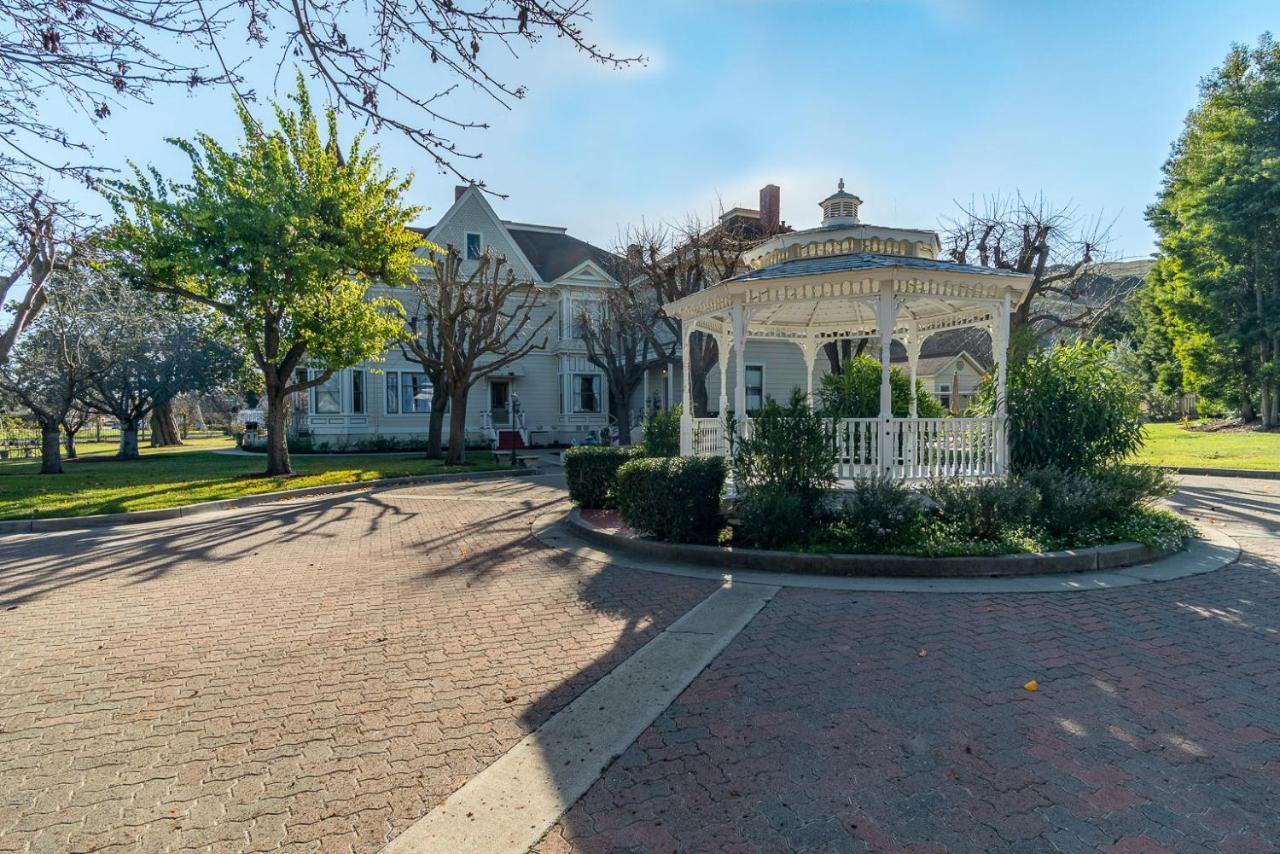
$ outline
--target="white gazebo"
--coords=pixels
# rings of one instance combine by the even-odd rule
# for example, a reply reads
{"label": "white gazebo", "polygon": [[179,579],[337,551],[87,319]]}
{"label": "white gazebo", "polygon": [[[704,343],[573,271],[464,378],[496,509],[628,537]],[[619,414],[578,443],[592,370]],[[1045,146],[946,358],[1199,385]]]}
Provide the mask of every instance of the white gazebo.
{"label": "white gazebo", "polygon": [[[809,400],[812,404],[814,367],[823,344],[842,339],[878,338],[881,366],[879,417],[841,420],[832,424],[838,447],[837,480],[846,480],[878,474],[904,480],[950,477],[979,478],[1003,474],[1007,464],[1005,384],[1010,312],[1027,296],[1028,275],[936,260],[937,236],[929,231],[878,228],[858,223],[859,198],[840,190],[823,201],[823,227],[777,235],[752,252],[747,261],[754,269],[666,305],[665,311],[682,322],[684,401],[691,396],[690,339],[695,330],[715,337],[720,352],[720,417],[696,419],[686,404],[681,423],[681,454],[726,454],[725,412],[746,413],[746,349],[752,340],[791,341],[798,347],[805,361]],[[918,418],[916,412],[916,372],[922,343],[933,333],[965,327],[980,327],[989,330],[996,367],[997,413],[990,417]],[[912,396],[908,418],[894,418],[891,412],[890,359],[893,339],[905,346],[911,375]],[[736,353],[732,401],[728,400],[728,353]],[[737,418],[738,430],[751,431],[750,418]]]}

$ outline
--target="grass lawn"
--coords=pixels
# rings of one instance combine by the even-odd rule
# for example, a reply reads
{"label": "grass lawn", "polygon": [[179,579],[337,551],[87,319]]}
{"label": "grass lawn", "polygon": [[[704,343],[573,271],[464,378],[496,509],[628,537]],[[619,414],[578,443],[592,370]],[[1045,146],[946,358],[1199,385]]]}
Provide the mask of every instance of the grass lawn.
{"label": "grass lawn", "polygon": [[1240,432],[1202,432],[1187,430],[1175,423],[1161,423],[1146,425],[1146,444],[1134,461],[1156,465],[1187,467],[1211,467],[1262,470],[1280,470],[1280,433]]}
{"label": "grass lawn", "polygon": [[[40,475],[38,460],[0,461],[0,519],[86,515],[164,508],[198,502],[247,496],[287,489],[366,481],[380,478],[466,471],[487,471],[505,467],[493,464],[488,454],[473,453],[471,465],[447,468],[438,461],[425,459],[420,453],[316,456],[294,456],[294,478],[267,478],[259,475],[265,467],[265,455],[246,456],[214,453],[209,447],[231,447],[229,440],[206,438],[178,448],[159,449],[141,448],[142,459],[124,462],[111,460],[108,456],[64,462],[64,475]],[[81,442],[81,453],[115,451]]]}

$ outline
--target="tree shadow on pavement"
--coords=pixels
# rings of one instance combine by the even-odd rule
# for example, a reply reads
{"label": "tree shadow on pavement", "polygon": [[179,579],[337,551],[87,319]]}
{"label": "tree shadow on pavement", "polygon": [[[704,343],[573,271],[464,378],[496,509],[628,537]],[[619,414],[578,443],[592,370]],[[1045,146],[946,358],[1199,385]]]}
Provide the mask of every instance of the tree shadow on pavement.
{"label": "tree shadow on pavement", "polygon": [[52,591],[123,574],[136,584],[158,579],[180,568],[198,568],[214,561],[228,561],[252,555],[264,548],[264,537],[272,543],[287,543],[307,538],[332,539],[336,536],[325,528],[376,508],[364,528],[365,537],[397,518],[409,514],[373,493],[343,494],[300,503],[290,502],[264,509],[260,507],[209,518],[161,525],[124,526],[0,537],[0,607],[11,607],[31,602]]}

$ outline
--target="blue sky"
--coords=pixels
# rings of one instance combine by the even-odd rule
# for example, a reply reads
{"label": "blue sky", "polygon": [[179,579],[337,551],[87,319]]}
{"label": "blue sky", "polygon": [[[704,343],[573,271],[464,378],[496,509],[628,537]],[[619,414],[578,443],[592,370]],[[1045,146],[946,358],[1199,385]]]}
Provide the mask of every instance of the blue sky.
{"label": "blue sky", "polygon": [[[556,42],[526,53],[514,67],[530,94],[507,111],[464,89],[451,98],[457,116],[491,121],[491,130],[471,132],[461,143],[485,156],[466,167],[507,198],[493,201],[505,218],[569,226],[572,234],[612,247],[630,222],[679,221],[692,211],[707,218],[719,204],[755,206],[757,189],[769,181],[782,186],[782,217],[797,228],[816,224],[819,200],[842,178],[864,201],[863,220],[880,224],[936,228],[961,200],[1018,190],[1074,205],[1081,215],[1111,221],[1115,257],[1144,256],[1153,246],[1142,212],[1159,186],[1159,167],[1196,96],[1197,80],[1222,60],[1232,42],[1251,42],[1280,23],[1277,0],[1133,0],[1009,0],[595,0],[590,32],[608,47],[649,55],[648,66],[617,72],[594,67]],[[129,157],[178,171],[183,163],[160,139],[204,129],[226,140],[236,131],[226,91],[203,90],[193,95],[174,92],[115,113],[94,150],[100,164],[116,166]],[[387,162],[416,173],[413,200],[433,208],[422,220],[430,223],[451,202],[454,177],[439,174],[411,144],[387,134],[379,139]],[[270,92],[269,66],[260,64],[258,91]],[[403,69],[430,79],[432,67]]]}

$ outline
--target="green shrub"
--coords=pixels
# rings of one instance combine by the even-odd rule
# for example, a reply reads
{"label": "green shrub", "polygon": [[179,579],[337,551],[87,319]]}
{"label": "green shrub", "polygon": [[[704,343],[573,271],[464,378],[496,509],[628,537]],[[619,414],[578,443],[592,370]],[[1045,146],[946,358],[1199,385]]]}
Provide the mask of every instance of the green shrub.
{"label": "green shrub", "polygon": [[1112,507],[1129,511],[1149,506],[1159,499],[1169,496],[1176,492],[1177,486],[1172,476],[1165,470],[1150,466],[1113,463],[1098,468],[1090,474],[1101,483],[1107,495],[1107,503]]}
{"label": "green shrub", "polygon": [[919,537],[923,508],[919,496],[900,482],[889,478],[877,476],[858,480],[844,497],[834,519],[817,533],[815,545],[819,550],[848,553],[881,553],[912,543]]}
{"label": "green shrub", "polygon": [[[815,396],[820,410],[824,416],[831,418],[868,418],[880,416],[881,362],[864,354],[842,362],[840,374],[828,373],[823,376]],[[896,417],[908,417],[910,410],[910,376],[895,366],[890,372],[892,414]],[[917,380],[917,416],[926,418],[945,417],[945,407],[927,388],[923,382]]]}
{"label": "green shrub", "polygon": [[581,446],[566,449],[562,455],[570,498],[581,508],[596,509],[607,506],[616,481],[616,473],[620,466],[634,458],[634,452],[628,448],[596,446]]}
{"label": "green shrub", "polygon": [[1034,486],[1040,494],[1039,523],[1052,536],[1079,541],[1082,532],[1101,526],[1121,523],[1137,515],[1155,501],[1172,493],[1175,487],[1171,477],[1161,470],[1148,467],[1113,464],[1101,467],[1092,472],[1066,471],[1052,467],[1039,468],[1023,473],[1022,479]]}
{"label": "green shrub", "polygon": [[803,392],[796,388],[785,407],[770,399],[752,417],[752,436],[734,442],[732,462],[736,490],[743,492],[762,487],[770,487],[799,497],[814,506],[823,492],[835,482],[834,468],[837,458],[836,444],[825,419],[809,407]]}
{"label": "green shrub", "polygon": [[1040,494],[1035,485],[1017,478],[966,483],[956,480],[940,480],[931,482],[924,487],[923,493],[934,505],[932,515],[946,526],[953,536],[962,540],[998,541],[1010,532],[1024,528],[1035,520],[1040,510]]}
{"label": "green shrub", "polygon": [[[1086,470],[1130,457],[1142,444],[1139,390],[1118,371],[1108,356],[1111,344],[1081,341],[1030,354],[1025,360],[1011,364],[1008,377],[1009,443],[1011,468],[1015,473],[1050,466],[1069,471]],[[989,413],[995,410],[994,387],[988,382],[983,388],[981,409]]]}
{"label": "green shrub", "polygon": [[726,474],[724,460],[718,457],[634,458],[617,469],[616,505],[623,521],[637,531],[671,542],[708,542],[714,539],[718,527],[721,500]]}
{"label": "green shrub", "polygon": [[803,498],[772,485],[755,487],[740,495],[734,505],[734,514],[738,522],[734,537],[735,542],[762,549],[802,549],[808,546],[810,532],[817,526],[813,507]]}
{"label": "green shrub", "polygon": [[1039,521],[1044,530],[1056,537],[1068,536],[1074,532],[1096,524],[1111,512],[1106,506],[1103,491],[1098,481],[1083,471],[1066,471],[1050,466],[1022,472],[1021,478],[1035,487],[1040,494]]}
{"label": "green shrub", "polygon": [[731,456],[740,525],[738,531],[745,542],[769,549],[779,544],[805,544],[820,520],[822,496],[835,482],[836,445],[826,421],[809,406],[803,392],[796,388],[785,407],[770,399],[752,417],[751,436],[731,442]]}
{"label": "green shrub", "polygon": [[668,410],[651,412],[643,423],[642,434],[643,454],[648,457],[674,457],[680,455],[680,422],[682,411],[681,405]]}

